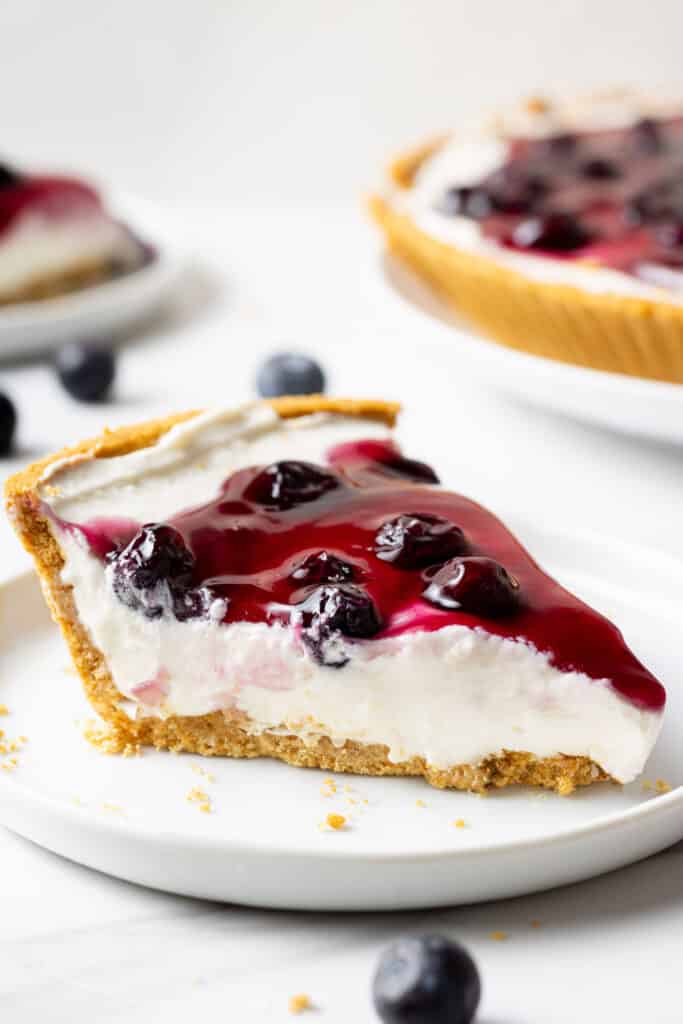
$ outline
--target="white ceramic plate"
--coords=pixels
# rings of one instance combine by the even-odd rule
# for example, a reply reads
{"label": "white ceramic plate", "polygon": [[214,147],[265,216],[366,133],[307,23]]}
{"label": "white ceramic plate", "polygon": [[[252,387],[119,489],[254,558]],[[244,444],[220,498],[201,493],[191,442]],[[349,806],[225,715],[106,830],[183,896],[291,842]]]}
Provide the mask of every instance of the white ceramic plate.
{"label": "white ceramic plate", "polygon": [[147,202],[117,195],[106,200],[109,207],[136,232],[139,237],[156,248],[156,256],[149,264],[127,275],[62,296],[37,302],[27,302],[0,308],[0,360],[23,358],[53,349],[72,339],[86,339],[93,343],[110,341],[112,336],[120,336],[150,315],[169,294],[185,262],[184,256],[169,228],[169,220]]}
{"label": "white ceramic plate", "polygon": [[[607,545],[603,540],[550,535],[524,526],[517,531],[550,570],[622,625],[635,650],[671,689],[663,734],[645,774],[649,780],[665,779],[674,789],[664,796],[638,782],[626,787],[597,786],[568,798],[526,790],[500,792],[483,799],[469,794],[437,791],[418,780],[336,777],[336,795],[323,796],[325,774],[268,761],[206,760],[151,751],[130,759],[102,755],[83,740],[82,725],[91,716],[59,635],[49,618],[34,578],[20,575],[0,589],[0,700],[11,712],[0,721],[7,738],[27,735],[14,772],[0,770],[0,819],[6,826],[53,851],[94,868],[145,885],[194,896],[272,907],[351,910],[394,909],[466,903],[521,894],[575,881],[622,866],[663,848],[683,837],[683,698],[679,686],[680,595],[683,590],[683,566],[653,552]],[[207,815],[185,798],[196,785],[210,795],[213,811]],[[348,825],[338,833],[318,828],[330,811],[346,815]],[[467,827],[453,827],[461,817]]]}
{"label": "white ceramic plate", "polygon": [[411,344],[434,343],[449,347],[459,360],[490,385],[539,406],[619,431],[676,443],[683,443],[683,385],[676,385],[588,369],[516,351],[480,336],[458,319],[454,311],[418,278],[388,254],[382,254],[381,275],[390,292],[402,303],[404,316],[412,316]]}

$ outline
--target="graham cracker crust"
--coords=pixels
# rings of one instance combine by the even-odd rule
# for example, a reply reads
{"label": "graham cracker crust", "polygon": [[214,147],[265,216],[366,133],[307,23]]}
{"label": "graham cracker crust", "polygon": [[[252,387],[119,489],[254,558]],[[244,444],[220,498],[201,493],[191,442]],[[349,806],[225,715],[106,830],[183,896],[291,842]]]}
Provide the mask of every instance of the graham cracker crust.
{"label": "graham cracker crust", "polygon": [[21,303],[40,301],[54,298],[84,289],[121,275],[119,269],[110,261],[85,261],[67,270],[33,279],[28,283],[10,292],[0,293],[0,307]]}
{"label": "graham cracker crust", "polygon": [[[386,746],[348,741],[338,747],[325,735],[307,743],[295,736],[272,732],[252,734],[244,715],[220,711],[196,717],[177,716],[131,720],[120,706],[124,698],[114,683],[105,660],[78,617],[71,586],[62,582],[63,557],[40,504],[36,488],[47,466],[75,454],[90,458],[109,458],[151,446],[173,426],[199,414],[193,411],[108,432],[39,461],[5,482],[7,513],[24,547],[32,555],[52,617],[62,631],[91,706],[110,727],[106,748],[111,752],[127,752],[139,746],[217,756],[244,758],[272,757],[296,766],[375,776],[421,776],[433,786],[477,792],[519,784],[543,787],[566,795],[578,787],[609,779],[599,766],[587,758],[562,754],[539,760],[528,752],[510,751],[495,752],[478,764],[459,764],[443,770],[418,757],[399,763],[390,762]],[[377,419],[392,427],[400,410],[398,404],[371,400],[332,399],[319,396],[277,398],[268,402],[282,419],[323,412]]]}
{"label": "graham cracker crust", "polygon": [[[424,233],[408,215],[398,210],[389,197],[374,195],[369,201],[370,214],[383,232],[389,251],[432,286],[456,311],[495,341],[520,351],[600,370],[683,384],[683,307],[667,301],[666,292],[657,300],[586,291],[576,286],[538,281],[476,252],[461,250]],[[397,190],[409,190],[421,165],[444,141],[434,139],[399,156],[389,167],[389,177]]]}

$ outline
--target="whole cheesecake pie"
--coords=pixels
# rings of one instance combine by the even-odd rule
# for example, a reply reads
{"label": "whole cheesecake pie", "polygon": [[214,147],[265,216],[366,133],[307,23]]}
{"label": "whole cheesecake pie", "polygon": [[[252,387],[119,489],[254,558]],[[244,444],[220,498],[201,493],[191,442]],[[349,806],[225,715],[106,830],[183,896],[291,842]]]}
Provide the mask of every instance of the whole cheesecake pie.
{"label": "whole cheesecake pie", "polygon": [[5,164],[0,164],[0,306],[49,298],[82,289],[136,269],[150,260],[151,249],[135,237],[129,228],[108,212],[100,196],[90,185],[72,178],[24,173]]}
{"label": "whole cheesecake pie", "polygon": [[89,699],[123,746],[145,744],[209,755],[277,757],[292,764],[373,775],[419,775],[436,786],[480,791],[522,782],[564,792],[608,778],[627,783],[640,772],[660,732],[665,690],[628,650],[618,629],[549,577],[493,513],[441,486],[434,467],[401,450],[391,431],[399,409],[392,403],[311,397],[256,402],[230,412],[190,414],[114,431],[48,458],[7,481],[6,492],[10,520],[35,561],[52,614],[63,630]]}
{"label": "whole cheesecake pie", "polygon": [[460,313],[496,341],[530,353],[599,369],[683,384],[683,104],[614,91],[569,104],[535,98],[489,124],[423,145],[394,162],[386,188],[371,200],[372,211],[392,251],[436,288]]}

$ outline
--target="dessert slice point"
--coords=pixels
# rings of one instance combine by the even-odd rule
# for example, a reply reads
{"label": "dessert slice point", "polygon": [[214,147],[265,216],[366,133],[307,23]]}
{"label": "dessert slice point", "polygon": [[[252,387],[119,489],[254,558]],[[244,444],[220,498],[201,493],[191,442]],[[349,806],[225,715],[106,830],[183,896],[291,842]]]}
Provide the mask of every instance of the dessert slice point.
{"label": "dessert slice point", "polygon": [[546,575],[497,517],[468,499],[442,488],[434,467],[401,451],[391,433],[399,407],[388,403],[313,397],[257,402],[230,412],[193,413],[110,432],[36,464],[7,482],[8,513],[21,540],[34,557],[53,616],[62,628],[91,704],[111,726],[117,743],[235,757],[271,756],[301,766],[365,774],[424,776],[432,785],[478,791],[522,782],[563,792],[608,778],[627,783],[640,772],[659,733],[665,697],[663,688],[632,655],[615,627]]}

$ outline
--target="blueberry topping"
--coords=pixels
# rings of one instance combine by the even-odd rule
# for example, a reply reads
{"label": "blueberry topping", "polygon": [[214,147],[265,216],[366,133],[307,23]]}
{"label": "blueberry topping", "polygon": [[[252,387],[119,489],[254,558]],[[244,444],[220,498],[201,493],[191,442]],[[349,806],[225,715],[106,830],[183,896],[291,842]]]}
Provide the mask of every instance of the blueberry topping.
{"label": "blueberry topping", "polygon": [[11,400],[4,394],[0,392],[0,456],[8,455],[12,447],[14,437],[17,418],[15,407]]}
{"label": "blueberry topping", "polygon": [[339,668],[347,663],[348,657],[342,639],[343,637],[366,638],[373,636],[382,629],[382,620],[372,599],[364,589],[353,584],[324,585],[313,591],[299,607],[302,625],[302,639],[318,662],[331,667]]}
{"label": "blueberry topping", "polygon": [[490,215],[493,209],[493,203],[490,195],[484,187],[455,186],[447,190],[440,205],[441,212],[448,215],[468,217],[472,219],[482,219]]}
{"label": "blueberry topping", "polygon": [[336,583],[351,582],[355,575],[355,567],[342,559],[326,551],[321,551],[310,555],[294,569],[289,578],[301,585],[317,585],[323,583]]}
{"label": "blueberry topping", "polygon": [[281,510],[286,510],[301,504],[314,501],[340,486],[338,478],[323,468],[307,462],[290,460],[274,463],[262,470],[250,483],[243,494],[246,499],[257,504]]}
{"label": "blueberry topping", "polygon": [[382,466],[399,476],[421,483],[436,484],[440,482],[438,477],[432,467],[425,463],[418,460],[414,460],[397,454],[396,456],[382,460]]}
{"label": "blueberry topping", "polygon": [[643,118],[633,126],[632,130],[636,148],[640,152],[644,155],[655,155],[661,152],[664,148],[660,128],[655,120],[650,118]]}
{"label": "blueberry topping", "polygon": [[378,558],[391,563],[402,569],[417,569],[444,562],[456,555],[463,554],[466,549],[466,544],[463,532],[459,527],[450,521],[433,514],[402,514],[384,523],[375,536],[375,552]]}
{"label": "blueberry topping", "polygon": [[81,401],[92,402],[104,399],[109,393],[115,377],[115,359],[112,350],[82,343],[70,343],[59,350],[56,360],[57,373],[62,385],[71,396]]}
{"label": "blueberry topping", "polygon": [[23,177],[19,173],[9,166],[5,164],[0,164],[0,189],[11,188],[16,186],[21,183]]}
{"label": "blueberry topping", "polygon": [[683,246],[683,223],[663,224],[657,233],[658,238],[662,245],[669,249],[677,249]]}
{"label": "blueberry topping", "polygon": [[542,151],[552,158],[564,159],[571,156],[577,148],[578,144],[578,140],[576,136],[570,133],[559,133],[546,138],[540,145]]}
{"label": "blueberry topping", "polygon": [[627,208],[627,217],[636,223],[646,223],[676,220],[683,220],[683,176],[677,175],[657,182],[634,197]]}
{"label": "blueberry topping", "polygon": [[[176,585],[172,589],[172,610],[176,619],[183,621],[194,619],[212,617],[222,618],[227,608],[227,599],[219,599],[216,594],[210,587],[204,586],[185,590],[181,587]],[[214,610],[218,611],[218,615],[214,617]]]}
{"label": "blueberry topping", "polygon": [[470,1024],[477,1010],[481,995],[481,985],[477,967],[467,951],[458,944],[438,934],[401,938],[382,953],[373,981],[373,1001],[379,1017],[384,1024]]}
{"label": "blueberry topping", "polygon": [[523,220],[515,229],[512,235],[512,243],[519,248],[540,250],[568,252],[579,248],[591,241],[591,236],[575,217],[569,214],[557,212],[543,216],[533,217]]}
{"label": "blueberry topping", "polygon": [[423,597],[432,604],[449,611],[458,610],[488,618],[504,617],[513,614],[519,607],[519,582],[501,565],[491,558],[479,556],[455,557],[429,577],[429,582],[423,593]]}
{"label": "blueberry topping", "polygon": [[295,353],[284,353],[272,356],[263,364],[257,375],[257,390],[259,395],[266,398],[288,395],[305,395],[322,393],[325,388],[325,378],[320,365],[308,356]]}
{"label": "blueberry topping", "polygon": [[496,212],[508,214],[530,213],[547,194],[549,187],[544,178],[537,174],[529,173],[525,169],[519,168],[513,163],[502,168],[495,172],[486,179],[485,186],[490,197],[492,207]]}
{"label": "blueberry topping", "polygon": [[613,162],[603,158],[596,157],[588,160],[582,164],[580,169],[583,176],[592,180],[615,180],[621,176],[620,168]]}
{"label": "blueberry topping", "polygon": [[174,611],[177,599],[181,607],[183,595],[191,589],[194,559],[179,532],[170,526],[162,524],[149,524],[144,526],[123,549],[111,553],[108,558],[114,592],[121,602],[130,608],[141,611],[147,618],[157,618],[167,611]]}

